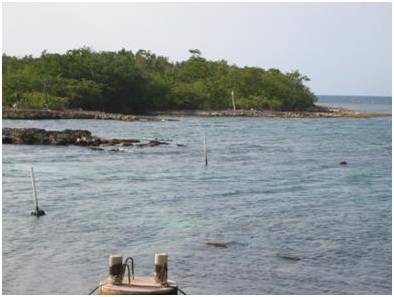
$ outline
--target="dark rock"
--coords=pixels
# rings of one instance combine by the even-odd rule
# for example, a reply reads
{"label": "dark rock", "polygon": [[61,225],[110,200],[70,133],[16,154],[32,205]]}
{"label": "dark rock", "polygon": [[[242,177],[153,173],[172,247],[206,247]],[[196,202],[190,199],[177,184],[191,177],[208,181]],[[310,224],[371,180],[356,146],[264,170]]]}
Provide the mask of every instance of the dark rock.
{"label": "dark rock", "polygon": [[[67,145],[72,144],[81,145],[88,144],[92,137],[90,132],[85,130],[75,130],[53,131],[48,131],[43,129],[31,128],[3,128],[2,133],[3,131],[3,143],[13,144],[17,144],[56,145]],[[83,142],[79,141],[84,138]]]}
{"label": "dark rock", "polygon": [[225,242],[221,241],[207,241],[206,244],[209,245],[216,247],[227,248],[227,244]]}
{"label": "dark rock", "polygon": [[102,112],[96,111],[72,110],[60,110],[38,109],[25,109],[5,108],[3,111],[3,118],[14,119],[94,119],[111,120],[132,121],[140,120],[137,116],[133,115],[129,115],[109,113]]}
{"label": "dark rock", "polygon": [[[93,136],[88,130],[71,130],[69,129],[61,131],[55,131],[33,128],[3,128],[2,140],[4,144],[17,144],[40,145],[76,145],[89,147],[94,150],[102,150],[102,146],[118,146],[111,151],[125,151],[118,148],[120,146],[131,146],[141,141],[134,139],[106,139]],[[156,140],[151,140],[144,146],[153,146],[165,144],[169,144],[167,142],[163,142]]]}
{"label": "dark rock", "polygon": [[[132,146],[133,146],[133,143],[123,142],[125,143],[121,143],[120,145],[125,147]],[[135,141],[138,142],[140,141]]]}
{"label": "dark rock", "polygon": [[102,139],[102,144],[108,145],[111,146],[116,145],[131,146],[135,143],[139,143],[141,141],[134,139],[123,139],[116,138],[112,139]]}
{"label": "dark rock", "polygon": [[301,258],[297,256],[284,254],[277,254],[277,256],[283,259],[295,261],[297,261],[301,260]]}
{"label": "dark rock", "polygon": [[157,140],[150,140],[149,142],[149,146],[154,146],[163,145],[167,145],[170,143],[166,142]]}
{"label": "dark rock", "polygon": [[156,140],[149,140],[148,142],[144,143],[139,143],[135,145],[138,147],[152,147],[160,145],[168,145],[169,143],[164,141],[160,141],[155,139]]}

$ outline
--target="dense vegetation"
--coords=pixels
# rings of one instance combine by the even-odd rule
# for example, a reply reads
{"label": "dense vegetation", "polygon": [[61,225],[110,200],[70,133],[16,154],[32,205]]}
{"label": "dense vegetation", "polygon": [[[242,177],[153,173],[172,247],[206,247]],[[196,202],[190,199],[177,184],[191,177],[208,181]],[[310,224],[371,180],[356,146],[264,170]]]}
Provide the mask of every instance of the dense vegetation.
{"label": "dense vegetation", "polygon": [[101,110],[115,112],[142,112],[150,110],[181,109],[227,109],[232,107],[231,91],[234,90],[237,108],[274,109],[291,110],[307,108],[315,102],[316,98],[302,82],[310,80],[297,71],[283,73],[276,69],[265,70],[257,67],[238,67],[223,60],[217,61],[210,61],[204,58],[199,50],[190,50],[191,57],[185,61],[172,63],[165,57],[156,55],[148,51],[140,50],[135,53],[123,49],[117,52],[96,52],[88,48],[80,48],[61,54],[43,52],[40,57],[27,56],[19,58],[3,54],[3,106],[15,106],[21,108],[80,108],[90,110]]}

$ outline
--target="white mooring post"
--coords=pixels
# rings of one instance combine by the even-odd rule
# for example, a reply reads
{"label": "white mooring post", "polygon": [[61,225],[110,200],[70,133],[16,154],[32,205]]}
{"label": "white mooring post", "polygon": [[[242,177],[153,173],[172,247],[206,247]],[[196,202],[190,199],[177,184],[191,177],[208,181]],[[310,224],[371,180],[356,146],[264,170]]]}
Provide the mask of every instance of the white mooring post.
{"label": "white mooring post", "polygon": [[109,258],[109,278],[111,283],[117,285],[121,285],[123,280],[123,257],[120,255],[110,255]]}
{"label": "white mooring post", "polygon": [[33,196],[35,203],[35,209],[38,210],[38,203],[36,187],[35,181],[34,170],[32,166],[31,168],[31,179],[33,191]]}
{"label": "white mooring post", "polygon": [[232,89],[231,93],[232,97],[233,110],[234,116],[236,111],[235,100],[234,96],[234,92]]}
{"label": "white mooring post", "polygon": [[31,168],[31,178],[33,191],[33,195],[35,203],[35,210],[31,212],[32,213],[30,214],[38,217],[46,214],[45,213],[43,210],[39,209],[38,202],[36,187],[35,181],[34,170],[32,166]]}
{"label": "white mooring post", "polygon": [[155,253],[154,259],[155,269],[155,281],[163,285],[167,284],[167,272],[168,266],[167,268],[168,258],[168,254],[166,253]]}
{"label": "white mooring post", "polygon": [[207,153],[206,138],[205,134],[204,133],[204,139],[203,143],[204,147],[203,146],[204,150],[205,166],[208,166],[208,160]]}

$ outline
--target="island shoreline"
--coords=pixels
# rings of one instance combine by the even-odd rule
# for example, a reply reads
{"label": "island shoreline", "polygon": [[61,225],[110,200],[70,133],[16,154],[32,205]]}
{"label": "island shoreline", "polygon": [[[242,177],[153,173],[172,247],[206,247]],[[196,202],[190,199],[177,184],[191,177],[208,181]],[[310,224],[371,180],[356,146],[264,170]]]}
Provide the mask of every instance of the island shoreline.
{"label": "island shoreline", "polygon": [[3,119],[34,120],[57,119],[91,119],[106,120],[135,121],[146,120],[150,121],[167,120],[160,117],[185,117],[189,116],[202,117],[256,117],[279,118],[360,118],[383,117],[391,117],[391,113],[379,112],[360,112],[348,110],[340,107],[328,107],[315,105],[310,109],[302,111],[285,111],[263,110],[216,110],[164,110],[147,112],[141,115],[131,114],[111,113],[100,111],[75,110],[71,109],[61,110],[37,109],[23,109],[5,108],[2,113]]}

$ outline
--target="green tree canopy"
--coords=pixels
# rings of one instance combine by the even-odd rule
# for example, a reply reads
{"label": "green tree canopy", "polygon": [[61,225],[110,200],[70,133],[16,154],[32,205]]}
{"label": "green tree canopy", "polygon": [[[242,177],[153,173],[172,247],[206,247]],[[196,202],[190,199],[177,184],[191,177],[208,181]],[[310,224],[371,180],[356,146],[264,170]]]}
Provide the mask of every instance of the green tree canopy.
{"label": "green tree canopy", "polygon": [[166,58],[145,50],[140,50],[134,53],[125,49],[118,51],[95,51],[87,47],[70,50],[63,54],[43,52],[39,57],[27,56],[20,58],[3,54],[3,105],[36,108],[78,108],[116,112],[135,113],[161,109],[224,109],[231,108],[231,90],[235,93],[237,108],[297,110],[309,108],[316,100],[315,96],[304,83],[310,79],[304,75],[297,70],[285,73],[273,68],[267,70],[257,67],[241,67],[230,65],[225,60],[213,61],[205,59],[199,49],[189,49],[191,56],[187,61],[171,62]]}

